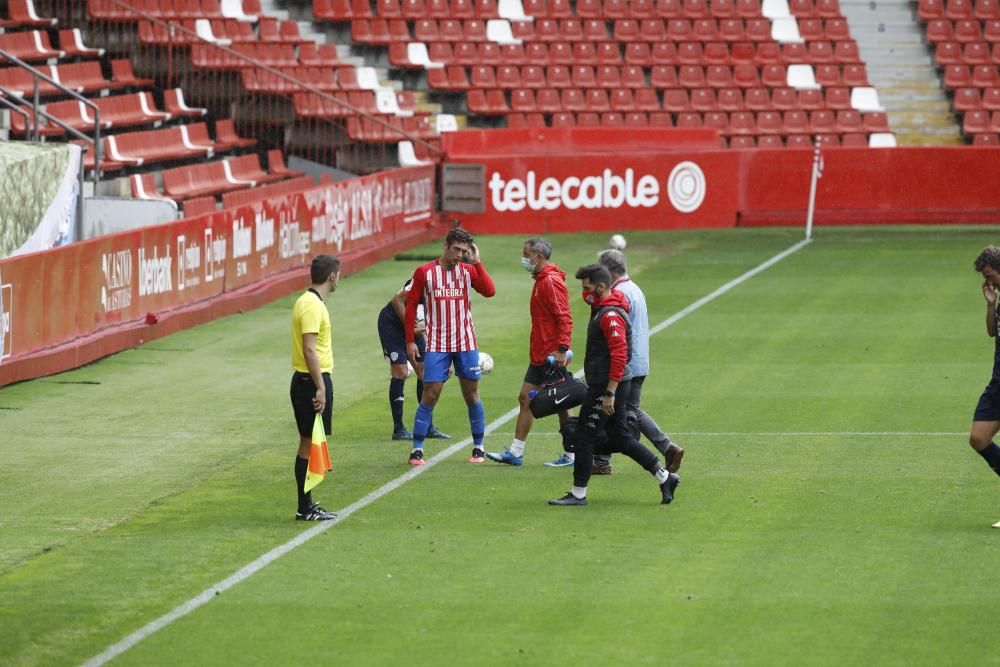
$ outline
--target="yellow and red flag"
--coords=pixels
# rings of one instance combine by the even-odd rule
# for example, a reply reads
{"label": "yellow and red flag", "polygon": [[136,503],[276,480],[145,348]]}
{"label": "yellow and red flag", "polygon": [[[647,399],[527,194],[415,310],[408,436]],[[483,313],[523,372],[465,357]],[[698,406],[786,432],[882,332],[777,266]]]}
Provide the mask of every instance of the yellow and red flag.
{"label": "yellow and red flag", "polygon": [[326,472],[332,469],[326,440],[326,436],[321,414],[317,412],[312,433],[312,440],[305,483],[303,491],[308,492],[324,480]]}

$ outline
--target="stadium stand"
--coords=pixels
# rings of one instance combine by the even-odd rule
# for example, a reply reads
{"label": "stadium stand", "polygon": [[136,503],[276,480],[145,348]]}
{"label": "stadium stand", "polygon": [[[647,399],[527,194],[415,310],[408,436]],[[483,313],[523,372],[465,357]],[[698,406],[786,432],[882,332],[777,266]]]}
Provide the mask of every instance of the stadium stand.
{"label": "stadium stand", "polygon": [[1000,119],[992,114],[1000,97],[1000,10],[995,0],[919,0],[917,7],[917,15],[924,25],[926,39],[940,70],[954,110],[961,117],[961,130],[967,141],[975,145],[996,145],[1000,131]]}

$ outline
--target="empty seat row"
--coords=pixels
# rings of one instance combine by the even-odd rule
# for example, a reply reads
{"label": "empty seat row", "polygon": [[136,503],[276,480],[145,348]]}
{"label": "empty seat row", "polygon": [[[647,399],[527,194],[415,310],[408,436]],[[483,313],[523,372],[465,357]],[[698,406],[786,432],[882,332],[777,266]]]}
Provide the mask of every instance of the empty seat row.
{"label": "empty seat row", "polygon": [[917,10],[919,18],[923,21],[928,21],[945,18],[953,20],[973,19],[988,20],[1000,19],[1000,7],[996,0],[919,0]]}
{"label": "empty seat row", "polygon": [[429,113],[417,116],[402,118],[391,116],[364,117],[355,115],[347,118],[347,131],[348,137],[355,141],[371,143],[394,143],[411,137],[426,139],[438,136]]}
{"label": "empty seat row", "polygon": [[248,91],[282,93],[303,91],[302,83],[324,91],[373,91],[381,89],[375,70],[369,67],[358,67],[348,64],[337,67],[307,66],[277,67],[273,68],[285,76],[281,76],[273,71],[260,68],[243,68],[241,74],[244,88]]}
{"label": "empty seat row", "polygon": [[[88,0],[87,8],[91,17],[107,21],[135,21],[142,18],[141,12],[162,20],[187,19],[193,20],[201,18],[214,19],[230,18],[247,22],[255,22],[262,13],[259,0],[131,0],[127,3],[120,3],[109,0]],[[137,11],[130,11],[124,4],[131,6]]]}
{"label": "empty seat row", "polygon": [[[105,78],[100,62],[96,61],[40,66],[38,69],[67,88],[79,93],[98,93],[105,91],[133,87],[144,88],[152,85],[153,81],[149,79],[140,79],[135,76],[130,60],[120,59],[111,62],[112,79]],[[26,95],[34,94],[34,77],[29,71],[16,67],[0,68],[0,87]],[[61,90],[43,80],[39,80],[39,91],[42,96],[60,96],[64,94]]]}
{"label": "empty seat row", "polygon": [[955,110],[960,112],[983,109],[991,111],[1000,111],[1000,87],[993,87],[982,89],[968,87],[955,89],[953,102]]}
{"label": "empty seat row", "polygon": [[357,91],[332,94],[326,97],[309,93],[294,92],[293,97],[293,106],[296,116],[304,118],[343,118],[355,115],[359,112],[374,114],[380,113],[377,101],[378,95],[371,91]]}
{"label": "empty seat row", "polygon": [[0,28],[5,29],[9,28],[50,27],[57,25],[57,18],[39,16],[32,0],[7,0],[7,17],[0,17]]}
{"label": "empty seat row", "polygon": [[571,67],[554,65],[549,67],[477,66],[468,69],[463,66],[452,66],[427,70],[428,84],[436,90],[467,90],[471,88],[537,89],[546,88],[612,88],[627,87],[640,88],[648,85],[657,88],[752,88],[759,87],[780,88],[785,86],[814,89],[815,85],[799,85],[793,75],[804,67],[813,81],[821,87],[862,87],[869,86],[865,65],[820,65],[813,68],[802,66],[766,65],[760,68],[750,64],[733,66],[715,65],[708,66],[688,65],[677,67],[660,65],[649,68],[648,80],[645,68],[634,66],[599,66],[595,68],[582,65]]}
{"label": "empty seat row", "polygon": [[731,43],[665,42],[651,44],[638,42],[625,45],[623,55],[617,44],[581,42],[573,44],[566,42],[551,43],[531,42],[526,44],[500,45],[492,42],[470,43],[396,43],[389,46],[389,63],[396,67],[424,68],[435,63],[446,65],[514,65],[635,65],[639,66],[700,64],[704,65],[769,64],[817,63],[861,64],[856,41],[833,42],[811,42],[807,45],[742,42]]}
{"label": "empty seat row", "polygon": [[256,144],[256,140],[243,138],[236,134],[231,119],[217,123],[215,140],[210,137],[207,124],[203,122],[186,125],[180,125],[157,130],[141,131],[107,136],[104,140],[104,155],[110,163],[127,167],[136,167],[151,163],[182,159],[211,157],[214,153],[249,147]]}
{"label": "empty seat row", "polygon": [[963,44],[956,42],[939,42],[935,49],[935,57],[939,65],[960,64],[974,65],[995,64],[1000,64],[1000,41],[991,44],[987,42],[971,42]]}
{"label": "empty seat row", "polygon": [[[600,89],[566,89],[559,91],[552,89],[545,89],[534,94],[530,91],[516,90],[511,92],[509,107],[501,91],[481,91],[469,97],[469,111],[486,115],[500,115],[510,112],[535,112],[550,113],[560,111],[590,111],[594,112],[611,111],[640,111],[647,112],[660,110],[677,113],[691,112],[700,113],[781,112],[785,111],[806,113],[817,112],[838,113],[842,112],[862,113],[857,108],[827,108],[821,97],[806,109],[787,107],[780,103],[768,102],[766,97],[746,103],[739,104],[739,98],[735,96],[722,105],[713,94],[703,98],[698,95],[686,96],[685,91],[665,91],[661,103],[655,91],[648,89],[633,91],[626,89],[613,91],[611,95]],[[884,112],[864,112],[879,114],[884,117]]]}
{"label": "empty seat row", "polygon": [[[740,89],[729,88],[716,91],[712,89],[668,89],[658,93],[655,89],[644,88],[633,90],[613,91],[609,94],[591,89],[566,88],[561,90],[547,89],[537,91],[533,97],[518,91],[510,93],[510,99],[520,107],[531,106],[533,100],[535,108],[545,111],[565,110],[574,111],[597,111],[609,109],[647,111],[663,110],[672,112],[697,111],[716,111],[855,110],[856,100],[852,100],[852,90],[845,88],[797,91],[790,88],[767,89],[763,88]],[[505,90],[469,90],[468,95],[468,109],[470,113],[485,115],[503,115],[512,110]]]}
{"label": "empty seat row", "polygon": [[58,31],[59,46],[54,46],[51,41],[47,30],[31,30],[16,32],[0,33],[0,48],[23,60],[30,62],[36,62],[60,58],[85,58],[100,57],[105,53],[105,49],[88,47],[84,43],[82,35],[78,28]]}
{"label": "empty seat row", "polygon": [[[512,40],[553,42],[606,41],[655,43],[662,41],[769,41],[774,38],[777,24],[765,18],[736,19],[709,19],[670,19],[620,20],[613,23],[610,32],[606,21],[594,19],[544,19],[533,21],[515,21],[508,23]],[[412,32],[407,21],[402,19],[362,19],[352,21],[352,40],[365,44],[389,44],[395,42],[480,42],[490,40],[490,24],[496,22],[477,19],[463,20],[447,19],[443,20],[421,19],[414,22]],[[805,40],[842,41],[852,39],[845,19],[802,19],[797,22],[798,36]]]}
{"label": "empty seat row", "polygon": [[[889,132],[888,125],[881,119],[866,119],[847,114],[840,117],[816,116],[814,126],[812,117],[790,116],[788,125],[781,114],[733,114],[728,117],[724,114],[672,114],[664,112],[641,113],[595,112],[558,112],[550,115],[552,127],[670,127],[693,128],[708,127],[718,129],[724,138],[730,138],[722,144],[732,147],[750,147],[811,146],[816,138],[826,145],[868,146],[868,135]],[[508,128],[547,127],[546,115],[541,113],[511,113],[506,118]],[[738,138],[750,138],[752,141],[733,141]],[[843,139],[849,136],[850,140],[843,144]],[[843,128],[842,132],[830,128]],[[787,141],[794,136],[795,141]]]}
{"label": "empty seat row", "polygon": [[260,184],[277,182],[288,177],[282,173],[264,171],[261,167],[259,156],[254,153],[243,156],[168,169],[162,172],[163,190],[157,190],[155,174],[151,173],[133,175],[131,179],[132,193],[134,197],[144,199],[166,199],[176,201],[184,201],[198,197],[218,195],[226,192],[254,187]]}
{"label": "empty seat row", "polygon": [[[491,19],[500,18],[496,0],[428,0],[429,8],[426,16],[431,18],[480,19]],[[349,21],[355,19],[369,19],[375,16],[369,0],[313,0],[313,15],[317,20],[340,21]]]}
{"label": "empty seat row", "polygon": [[[187,107],[180,88],[164,91],[165,111],[159,109],[148,91],[88,100],[95,105],[102,130],[142,126],[158,127],[166,121],[177,118],[197,118],[207,115],[207,109]],[[76,99],[44,104],[44,110],[70,127],[79,131],[92,132],[95,125],[95,114],[92,108]],[[39,129],[46,135],[55,136],[64,134],[64,129],[56,123],[49,123],[43,116],[39,116]],[[24,128],[24,118],[18,114],[11,114],[12,131],[23,136],[30,128]]]}
{"label": "empty seat row", "polygon": [[318,44],[307,42],[298,45],[298,48],[290,44],[242,43],[233,44],[230,49],[240,55],[234,55],[216,46],[202,43],[191,45],[191,60],[194,67],[221,70],[237,69],[254,66],[258,63],[273,67],[278,66],[301,65],[310,66],[341,67],[346,65],[340,59],[334,44]]}
{"label": "empty seat row", "polygon": [[299,44],[307,41],[300,34],[298,24],[294,21],[269,18],[262,18],[258,23],[255,30],[253,26],[233,19],[226,20],[187,19],[172,21],[184,29],[173,29],[162,23],[156,23],[144,20],[138,21],[138,33],[140,41],[147,44],[162,45],[182,45],[199,44],[204,40],[221,43],[234,42],[254,42]]}
{"label": "empty seat row", "polygon": [[928,42],[932,44],[943,42],[954,42],[965,43],[986,41],[992,43],[1000,42],[1000,19],[981,22],[977,20],[961,20],[953,22],[947,19],[931,20],[926,27],[926,37]]}
{"label": "empty seat row", "polygon": [[947,65],[944,69],[944,83],[946,88],[953,89],[970,87],[979,88],[987,88],[1000,87],[1000,65],[978,65],[974,66],[962,65]]}

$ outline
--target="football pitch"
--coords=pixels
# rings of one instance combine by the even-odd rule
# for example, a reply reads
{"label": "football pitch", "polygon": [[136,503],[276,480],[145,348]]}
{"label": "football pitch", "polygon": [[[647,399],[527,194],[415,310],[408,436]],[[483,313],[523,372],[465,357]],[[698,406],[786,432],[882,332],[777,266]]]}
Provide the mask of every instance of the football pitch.
{"label": "football pitch", "polygon": [[[386,261],[346,278],[330,299],[335,361],[333,471],[313,494],[330,510],[353,509],[332,525],[296,523],[293,460],[297,440],[288,397],[291,295],[261,309],[209,323],[67,373],[0,389],[0,665],[74,665],[104,654],[120,665],[943,665],[1000,665],[991,627],[997,612],[1000,482],[966,443],[972,412],[993,365],[993,341],[984,334],[984,302],[971,261],[995,237],[990,227],[819,228],[814,241],[749,278],[744,274],[800,242],[802,229],[744,229],[704,232],[626,232],[630,273],[646,294],[653,326],[738,278],[744,279],[654,335],[642,406],[686,449],[675,503],[662,507],[656,482],[628,459],[616,455],[613,475],[591,479],[588,507],[547,507],[571,485],[571,470],[542,467],[561,452],[555,417],[535,422],[522,467],[467,463],[468,419],[456,384],[448,382],[433,416],[450,441],[427,441],[428,456],[453,451],[421,470],[405,465],[410,443],[390,441],[388,374],[376,333],[376,314],[414,269],[417,262]],[[497,363],[480,387],[491,431],[485,448],[499,452],[511,441],[516,397],[527,362],[529,276],[519,266],[522,236],[479,237],[484,262],[497,283],[497,297],[472,301],[480,345]],[[554,261],[567,271],[580,369],[587,312],[572,274],[607,244],[607,234],[552,235]],[[230,586],[218,583],[309,530],[308,538]],[[185,603],[189,607],[118,655],[109,648]],[[415,381],[407,381],[406,422],[412,427]],[[413,251],[437,255],[439,243]]]}

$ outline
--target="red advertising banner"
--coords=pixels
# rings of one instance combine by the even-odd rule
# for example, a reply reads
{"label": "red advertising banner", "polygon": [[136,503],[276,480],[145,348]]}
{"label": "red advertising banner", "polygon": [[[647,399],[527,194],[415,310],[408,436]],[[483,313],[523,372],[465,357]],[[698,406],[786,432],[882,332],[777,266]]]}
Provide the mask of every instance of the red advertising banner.
{"label": "red advertising banner", "polygon": [[739,165],[738,152],[705,149],[719,145],[715,131],[673,129],[619,132],[597,132],[576,128],[505,132],[455,133],[478,136],[457,137],[446,142],[449,163],[482,164],[485,168],[484,213],[460,215],[463,224],[477,231],[512,233],[592,231],[627,229],[671,229],[734,226],[737,217],[738,191],[735,186]]}
{"label": "red advertising banner", "polygon": [[162,313],[201,302],[307,264],[317,253],[348,254],[387,245],[427,229],[435,220],[435,167],[418,167],[396,170],[325,185],[186,220],[131,231],[0,261],[0,386],[14,380],[3,371],[18,359],[97,333],[114,326],[144,320],[148,313]]}

